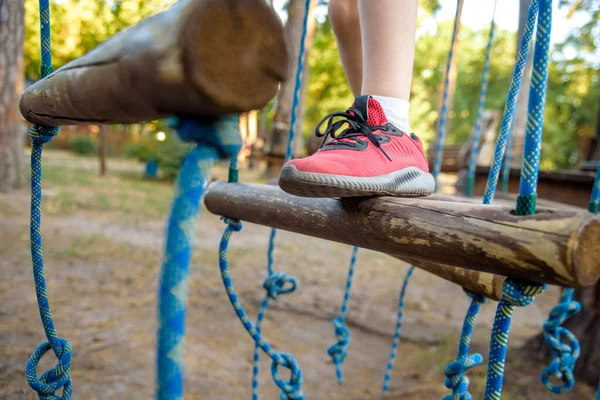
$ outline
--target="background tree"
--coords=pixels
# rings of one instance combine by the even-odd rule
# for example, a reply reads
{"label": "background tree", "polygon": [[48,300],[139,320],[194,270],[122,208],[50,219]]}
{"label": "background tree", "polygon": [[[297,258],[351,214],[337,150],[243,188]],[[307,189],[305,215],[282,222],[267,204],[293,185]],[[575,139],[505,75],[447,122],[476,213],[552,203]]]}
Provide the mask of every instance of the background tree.
{"label": "background tree", "polygon": [[19,95],[23,89],[23,53],[24,31],[24,7],[21,0],[0,0],[0,192],[7,191],[20,187],[23,183],[24,179],[23,149],[25,134],[25,125],[18,109],[18,103]]}

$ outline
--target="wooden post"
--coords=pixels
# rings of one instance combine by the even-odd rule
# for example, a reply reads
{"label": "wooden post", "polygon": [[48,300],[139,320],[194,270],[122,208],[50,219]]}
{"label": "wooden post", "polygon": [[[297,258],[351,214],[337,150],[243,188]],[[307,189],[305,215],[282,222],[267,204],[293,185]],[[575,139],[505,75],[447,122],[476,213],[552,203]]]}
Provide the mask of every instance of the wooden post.
{"label": "wooden post", "polygon": [[600,260],[595,253],[600,241],[600,220],[588,213],[568,210],[540,209],[537,214],[529,216],[516,216],[506,207],[422,199],[408,199],[384,197],[336,199],[324,198],[302,198],[286,194],[276,187],[248,184],[231,184],[216,182],[210,186],[205,199],[206,208],[216,214],[383,252],[414,262],[420,260],[543,283],[548,283],[571,287],[592,286],[600,276]]}
{"label": "wooden post", "polygon": [[287,76],[288,58],[282,24],[274,10],[263,0],[182,0],[166,11],[148,19],[118,34],[86,55],[68,64],[28,88],[21,97],[20,108],[22,114],[29,122],[49,125],[133,123],[163,118],[170,115],[211,116],[247,111],[263,107],[276,94],[280,84]]}

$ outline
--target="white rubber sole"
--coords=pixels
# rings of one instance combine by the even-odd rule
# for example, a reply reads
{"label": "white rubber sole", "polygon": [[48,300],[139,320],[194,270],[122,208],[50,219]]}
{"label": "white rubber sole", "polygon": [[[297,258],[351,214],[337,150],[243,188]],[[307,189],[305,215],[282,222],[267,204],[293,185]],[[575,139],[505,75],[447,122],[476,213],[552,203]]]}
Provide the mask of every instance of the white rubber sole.
{"label": "white rubber sole", "polygon": [[305,172],[297,170],[295,165],[283,167],[279,177],[279,185],[285,192],[302,197],[352,197],[375,196],[418,197],[430,195],[435,191],[435,182],[433,176],[415,167],[409,167],[384,175],[373,177],[356,177]]}

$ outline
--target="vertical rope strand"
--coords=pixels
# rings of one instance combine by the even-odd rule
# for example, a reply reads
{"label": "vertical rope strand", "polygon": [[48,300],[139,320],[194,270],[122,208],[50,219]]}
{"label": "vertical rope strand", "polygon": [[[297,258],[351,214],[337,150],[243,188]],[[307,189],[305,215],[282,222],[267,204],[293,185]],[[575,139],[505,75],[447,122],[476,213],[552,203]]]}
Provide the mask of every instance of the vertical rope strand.
{"label": "vertical rope strand", "polygon": [[[43,144],[47,143],[60,132],[58,127],[50,127],[38,125],[34,125],[29,132],[32,139],[31,160],[31,204],[30,233],[32,264],[38,306],[47,341],[41,344],[30,357],[26,369],[26,378],[31,388],[37,392],[39,400],[70,400],[72,395],[72,383],[70,375],[70,363],[72,355],[72,347],[68,341],[59,337],[52,318],[46,286],[43,258],[43,251],[41,231],[42,175],[42,154]],[[39,0],[41,40],[41,73],[42,79],[52,73],[51,40],[51,25],[49,0]],[[44,354],[51,349],[59,361],[56,366],[37,377],[37,366]],[[62,389],[62,395],[58,396],[54,393]]]}
{"label": "vertical rope strand", "polygon": [[382,393],[385,394],[389,392],[389,387],[399,344],[400,338],[400,334],[405,303],[404,302],[409,281],[414,271],[415,267],[411,265],[407,271],[403,283],[400,293],[399,298],[395,329],[394,331],[392,344],[384,377],[382,388]]}
{"label": "vertical rope strand", "polygon": [[516,214],[521,215],[535,214],[537,196],[536,192],[539,169],[543,130],[548,71],[550,43],[552,20],[552,0],[541,0],[538,18],[538,25],[535,44],[528,109],[528,115],[525,136],[521,174],[519,195],[517,199]]}
{"label": "vertical rope strand", "polygon": [[[273,268],[274,262],[274,250],[277,230],[273,228],[270,234],[267,255],[267,277],[264,282],[263,286],[267,292],[260,305],[257,316],[256,327],[259,336],[261,331],[263,322],[268,308],[270,299],[276,300],[280,294],[286,294],[291,293],[296,290],[297,284],[296,278],[289,276],[283,272],[279,272],[275,273]],[[286,162],[292,159],[296,132],[297,116],[300,103],[300,94],[302,86],[302,79],[304,68],[304,61],[306,53],[306,39],[308,28],[308,21],[310,13],[311,0],[306,0],[305,3],[302,30],[298,55],[290,123],[288,134],[288,139],[284,161]],[[253,356],[252,379],[252,400],[259,400],[260,352],[261,346],[256,342]]]}
{"label": "vertical rope strand", "polygon": [[354,247],[352,253],[344,293],[344,295],[339,314],[332,322],[334,326],[334,331],[337,341],[327,349],[327,354],[331,357],[336,370],[336,376],[339,384],[341,385],[344,380],[343,369],[343,364],[346,358],[351,338],[351,334],[345,322],[350,297],[359,247]]}
{"label": "vertical rope strand", "polygon": [[528,12],[527,19],[516,62],[512,78],[497,140],[493,160],[490,168],[483,200],[483,204],[491,204],[495,193],[506,146],[514,116],[518,94],[521,86],[525,65],[528,57],[539,8],[539,0],[531,0]]}
{"label": "vertical rope strand", "polygon": [[449,92],[449,76],[453,58],[454,44],[456,43],[459,24],[459,13],[463,0],[457,0],[457,4],[453,29],[453,31],[448,58],[445,70],[445,77],[443,89],[442,105],[441,107],[438,126],[436,136],[436,148],[434,164],[433,175],[437,188],[438,182],[438,177],[441,171],[443,152],[443,146],[444,148],[447,120],[448,114]]}
{"label": "vertical rope strand", "polygon": [[496,8],[497,6],[497,0],[495,0],[487,46],[485,53],[485,58],[478,107],[471,152],[470,154],[468,166],[468,180],[466,193],[467,197],[472,197],[473,193],[476,171],[478,157],[482,130],[481,126],[486,99],[489,80],[491,61],[491,54],[494,40]]}

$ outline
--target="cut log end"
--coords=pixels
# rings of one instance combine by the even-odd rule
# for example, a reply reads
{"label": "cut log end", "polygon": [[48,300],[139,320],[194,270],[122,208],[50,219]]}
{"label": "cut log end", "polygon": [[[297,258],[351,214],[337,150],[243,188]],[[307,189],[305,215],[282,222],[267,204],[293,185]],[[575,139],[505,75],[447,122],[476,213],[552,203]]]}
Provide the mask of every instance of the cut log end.
{"label": "cut log end", "polygon": [[572,252],[573,262],[573,274],[580,287],[586,287],[594,285],[600,278],[600,268],[598,268],[598,250],[600,246],[600,220],[596,217],[585,218],[582,223],[579,234],[572,240],[570,247]]}
{"label": "cut log end", "polygon": [[191,32],[184,31],[182,37],[187,43],[182,47],[187,50],[182,54],[184,68],[194,84],[200,88],[222,108],[237,112],[261,107],[274,97],[281,81],[285,80],[288,68],[288,60],[282,24],[278,17],[264,0],[231,1],[210,0],[205,2],[205,7],[187,16],[195,22],[185,25]]}

